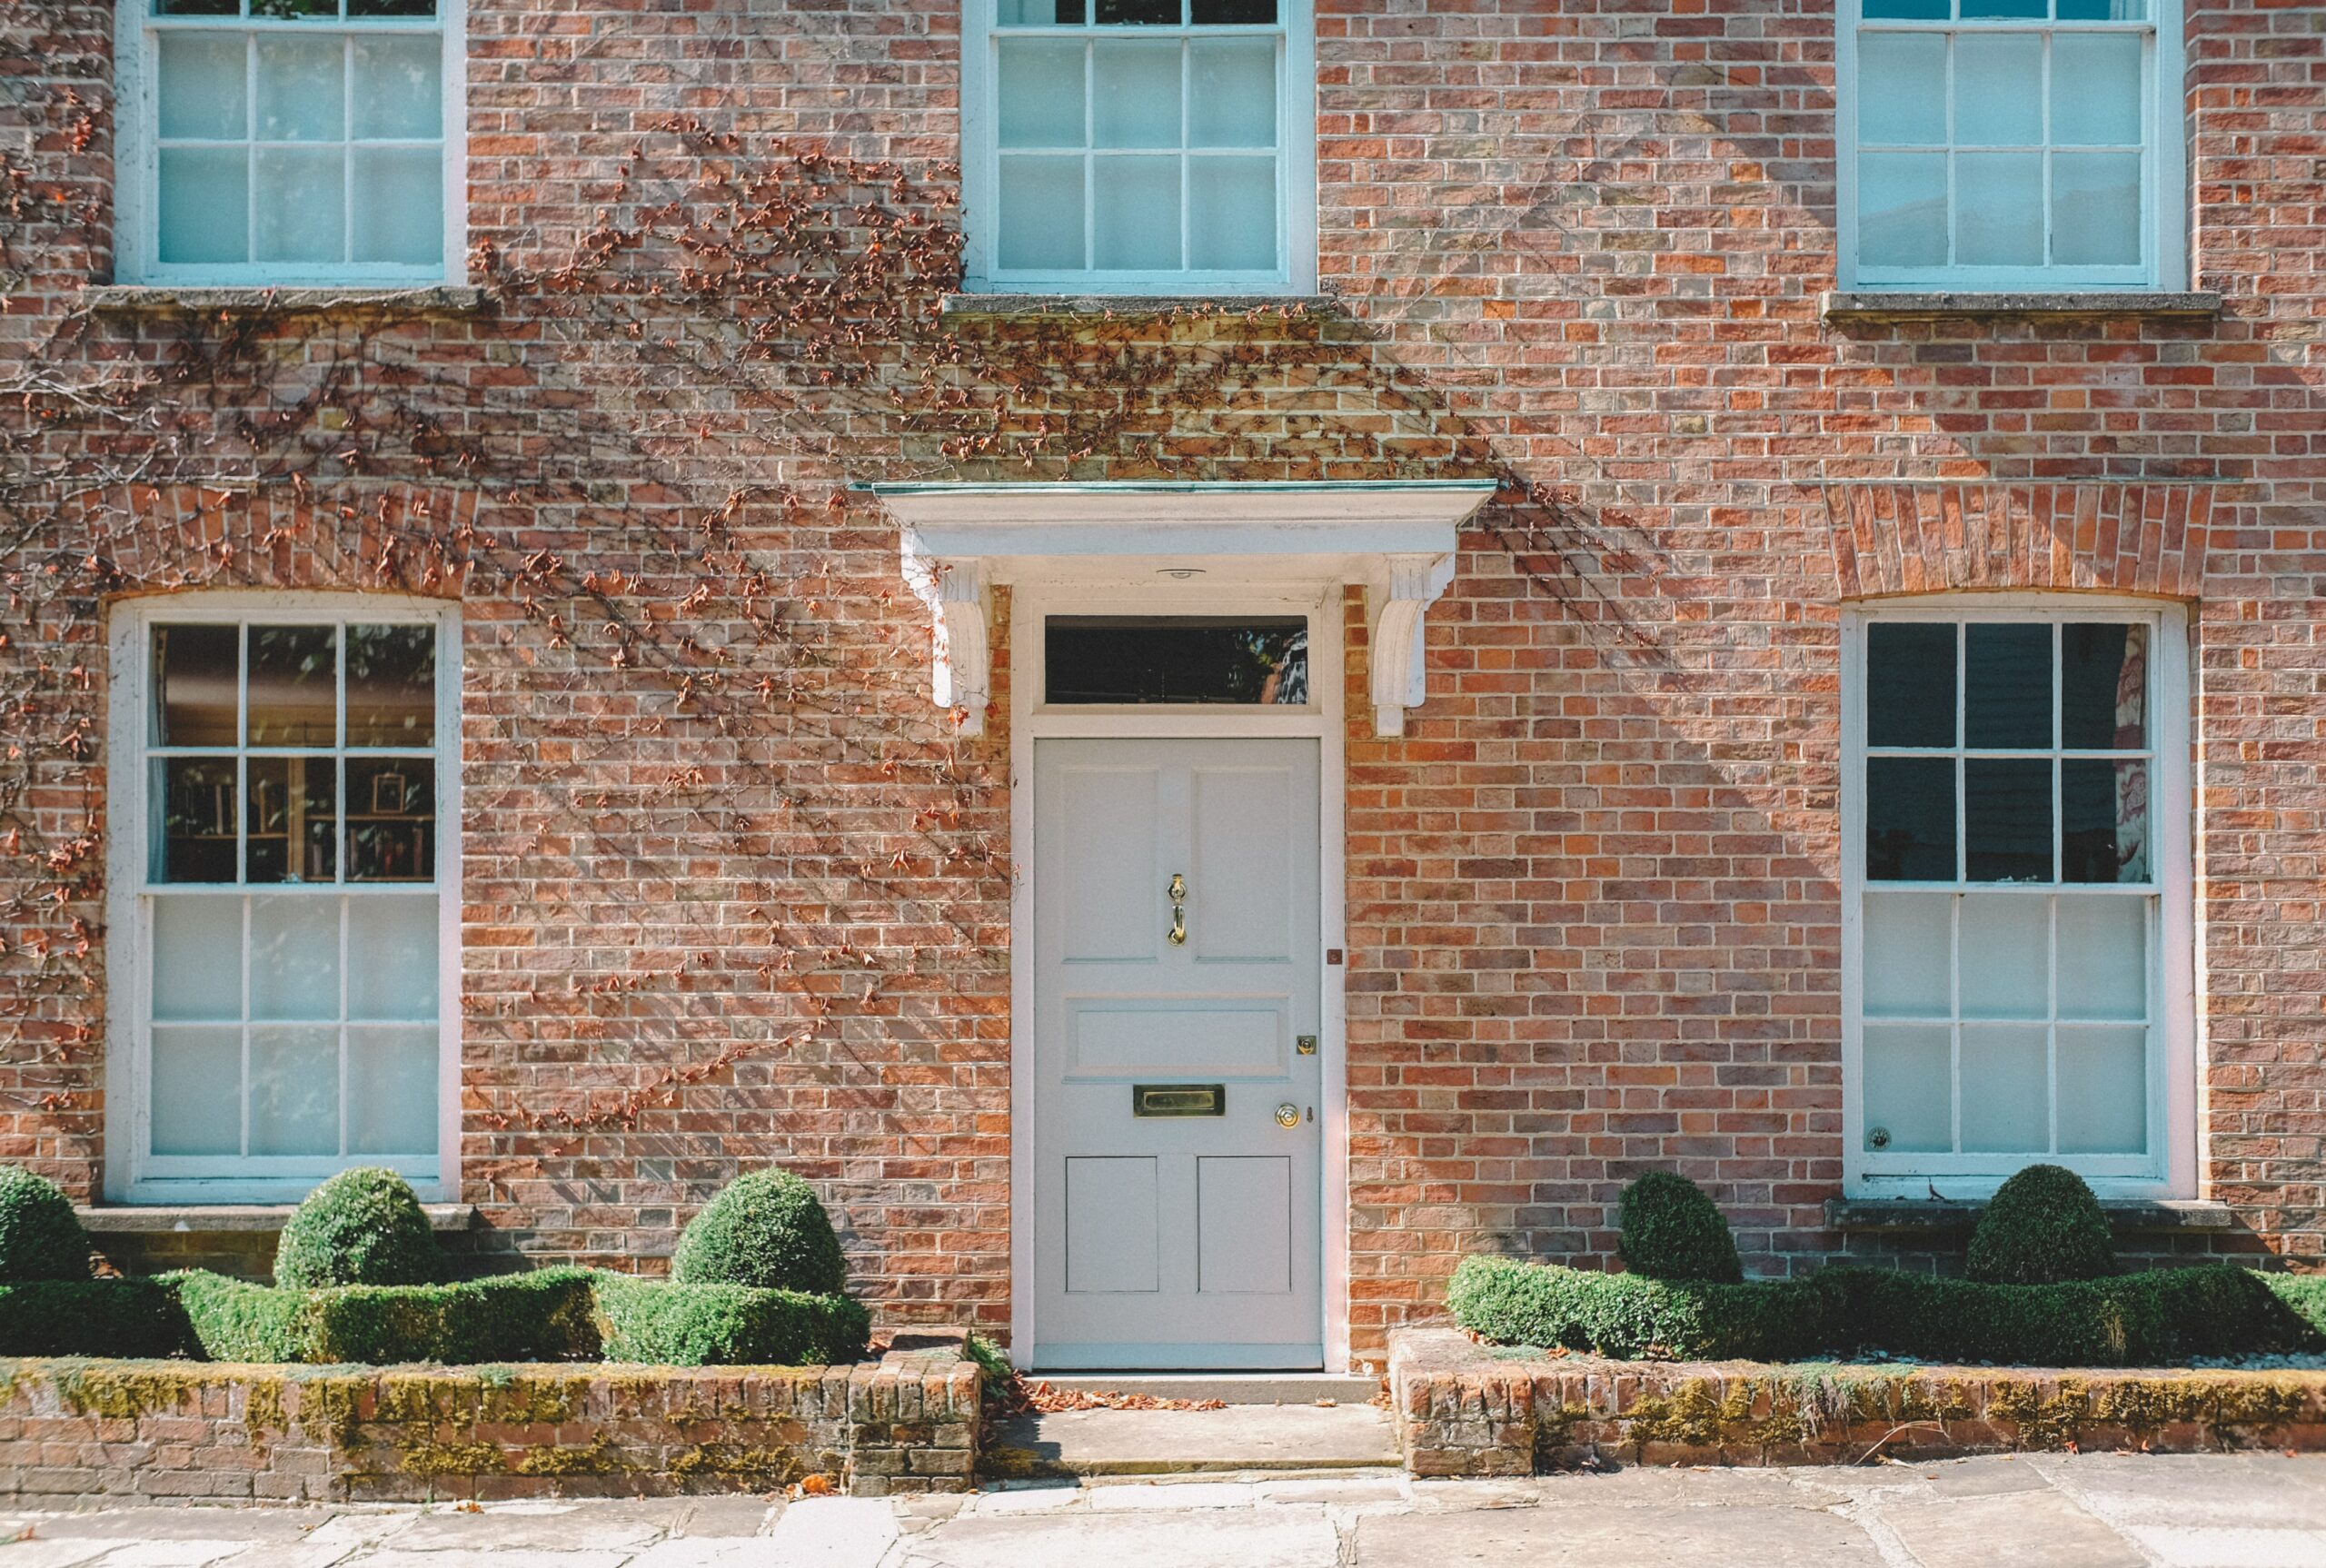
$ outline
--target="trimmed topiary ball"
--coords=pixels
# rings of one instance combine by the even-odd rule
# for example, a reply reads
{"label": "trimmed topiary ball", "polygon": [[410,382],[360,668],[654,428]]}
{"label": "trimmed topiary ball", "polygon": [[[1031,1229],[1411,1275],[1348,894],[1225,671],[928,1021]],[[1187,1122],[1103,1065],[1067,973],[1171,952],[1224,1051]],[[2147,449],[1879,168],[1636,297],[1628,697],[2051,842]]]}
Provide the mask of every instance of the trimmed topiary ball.
{"label": "trimmed topiary ball", "polygon": [[1620,1253],[1630,1272],[1663,1280],[1739,1283],[1744,1278],[1740,1259],[1728,1224],[1710,1197],[1692,1181],[1671,1172],[1650,1172],[1625,1187],[1621,1202]]}
{"label": "trimmed topiary ball", "polygon": [[830,1218],[809,1183],[788,1171],[772,1168],[742,1174],[721,1191],[684,1228],[673,1255],[671,1277],[681,1283],[741,1285],[821,1295],[840,1295],[845,1287],[845,1262]]}
{"label": "trimmed topiary ball", "polygon": [[368,1167],[342,1172],[319,1185],[298,1206],[280,1236],[274,1267],[275,1284],[282,1288],[316,1288],[354,1285],[401,1285],[432,1284],[443,1275],[443,1255],[429,1220],[406,1180],[389,1170]]}
{"label": "trimmed topiary ball", "polygon": [[2056,1165],[2034,1165],[2023,1169],[1998,1188],[1973,1231],[1967,1252],[1966,1273],[1971,1280],[1994,1284],[2043,1285],[2104,1277],[2115,1273],[2112,1230],[2096,1197],[2080,1176]]}
{"label": "trimmed topiary ball", "polygon": [[48,1280],[78,1280],[92,1277],[91,1242],[78,1221],[69,1197],[54,1182],[16,1166],[0,1166],[0,1285]]}

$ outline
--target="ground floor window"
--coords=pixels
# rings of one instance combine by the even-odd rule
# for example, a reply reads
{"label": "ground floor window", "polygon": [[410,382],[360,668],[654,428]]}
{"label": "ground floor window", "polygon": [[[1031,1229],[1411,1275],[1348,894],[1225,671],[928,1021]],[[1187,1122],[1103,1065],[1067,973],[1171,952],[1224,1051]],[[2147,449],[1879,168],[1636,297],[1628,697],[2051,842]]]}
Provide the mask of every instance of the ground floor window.
{"label": "ground floor window", "polygon": [[1963,1182],[1966,1196],[2030,1162],[2066,1163],[2094,1179],[2151,1184],[2167,1177],[2173,1076],[2191,1071],[2173,996],[2189,900],[2184,642],[2177,610],[1965,606],[1870,610],[1850,624],[1845,771],[1848,1150],[1854,1176]]}
{"label": "ground floor window", "polygon": [[131,1184],[255,1184],[251,1196],[274,1196],[353,1165],[385,1165],[424,1185],[439,1179],[445,1092],[444,889],[451,852],[452,614],[435,604],[347,597],[164,600],[128,612],[115,637],[114,823],[130,835],[115,864],[128,871],[129,964],[115,978],[115,1007],[129,1015],[132,1126],[126,1128]]}

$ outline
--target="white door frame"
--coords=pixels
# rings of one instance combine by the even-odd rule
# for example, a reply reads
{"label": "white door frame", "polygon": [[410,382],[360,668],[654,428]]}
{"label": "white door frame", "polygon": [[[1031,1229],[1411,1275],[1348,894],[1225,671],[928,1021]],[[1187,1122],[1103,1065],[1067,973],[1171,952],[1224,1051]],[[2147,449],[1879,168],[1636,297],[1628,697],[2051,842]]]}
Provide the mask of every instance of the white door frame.
{"label": "white door frame", "polygon": [[[1039,738],[1313,737],[1319,742],[1319,939],[1327,953],[1346,952],[1343,590],[1236,588],[1233,562],[1220,570],[1138,588],[1026,586],[1016,590],[1011,608],[1010,791],[1013,856],[1010,928],[1011,1355],[1019,1366],[1031,1365],[1041,1330],[1035,1313],[1039,1264],[1035,1255],[1036,1117],[1029,1112],[1039,1075],[1031,1047],[1036,1025],[1032,856],[1035,850],[1034,744]],[[1287,712],[1255,707],[1049,707],[1044,702],[1043,628],[1047,616],[1071,614],[1282,615],[1298,612],[1309,616],[1310,708]],[[1320,963],[1322,1322],[1320,1335],[1327,1370],[1345,1370],[1349,1352],[1347,1076],[1345,1064],[1346,964]]]}

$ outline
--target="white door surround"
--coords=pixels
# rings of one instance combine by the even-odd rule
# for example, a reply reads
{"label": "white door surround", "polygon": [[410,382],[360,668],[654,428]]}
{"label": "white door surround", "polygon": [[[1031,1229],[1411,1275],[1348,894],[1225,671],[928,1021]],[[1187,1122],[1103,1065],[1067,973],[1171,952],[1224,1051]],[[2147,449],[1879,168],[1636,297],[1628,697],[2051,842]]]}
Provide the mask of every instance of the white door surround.
{"label": "white door surround", "polygon": [[[901,524],[901,571],[932,612],[931,693],[966,735],[980,732],[989,695],[989,590],[1011,585],[1015,647],[1010,704],[1011,832],[1016,857],[1011,914],[1012,1358],[1034,1365],[1050,1339],[1040,1315],[1039,1152],[1029,1107],[1039,1093],[1036,1056],[1036,741],[1052,739],[1307,738],[1316,741],[1317,779],[1317,1078],[1322,1358],[1327,1371],[1348,1366],[1349,1315],[1345,967],[1342,589],[1352,583],[1368,588],[1372,655],[1368,694],[1377,734],[1402,734],[1405,710],[1424,700],[1423,616],[1452,578],[1459,528],[1496,490],[1492,480],[1275,483],[886,484],[869,486]],[[1046,619],[1054,615],[1285,615],[1309,618],[1309,702],[1304,707],[1051,707],[1043,699],[1041,653]]]}

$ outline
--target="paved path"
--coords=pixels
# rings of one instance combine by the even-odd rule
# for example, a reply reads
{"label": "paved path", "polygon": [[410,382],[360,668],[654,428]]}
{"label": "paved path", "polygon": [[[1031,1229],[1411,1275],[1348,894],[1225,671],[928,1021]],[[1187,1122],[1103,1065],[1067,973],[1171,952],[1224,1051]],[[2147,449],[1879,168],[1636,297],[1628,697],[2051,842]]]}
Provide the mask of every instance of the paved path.
{"label": "paved path", "polygon": [[898,1503],[820,1498],[783,1505],[749,1498],[494,1505],[484,1509],[125,1509],[64,1514],[1,1513],[0,1543],[0,1568],[1464,1568],[1482,1564],[1657,1568],[2326,1568],[2326,1457],[2100,1455],[1995,1458],[1847,1470],[1646,1470],[1505,1483],[1410,1483],[1400,1477],[1217,1479],[1017,1487],[974,1496]]}

